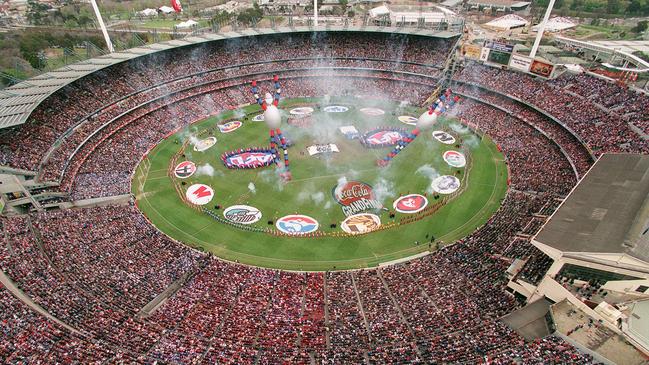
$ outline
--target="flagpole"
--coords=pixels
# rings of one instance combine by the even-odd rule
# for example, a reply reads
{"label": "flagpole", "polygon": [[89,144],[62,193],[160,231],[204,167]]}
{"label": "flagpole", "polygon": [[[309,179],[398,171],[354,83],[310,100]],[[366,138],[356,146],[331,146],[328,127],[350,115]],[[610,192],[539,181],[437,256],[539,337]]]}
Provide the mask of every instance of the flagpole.
{"label": "flagpole", "polygon": [[98,7],[96,1],[97,0],[90,0],[92,6],[98,21],[99,25],[104,37],[108,49],[110,53],[114,53],[114,48],[104,23]]}

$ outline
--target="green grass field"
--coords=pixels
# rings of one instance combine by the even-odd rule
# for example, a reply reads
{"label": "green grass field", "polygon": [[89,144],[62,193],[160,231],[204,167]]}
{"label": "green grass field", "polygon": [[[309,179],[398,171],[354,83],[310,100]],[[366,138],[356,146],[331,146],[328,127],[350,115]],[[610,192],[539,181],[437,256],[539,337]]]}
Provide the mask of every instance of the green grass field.
{"label": "green grass field", "polygon": [[[354,98],[344,100],[298,99],[285,100],[279,107],[285,111],[308,104],[343,105],[350,107],[348,112],[339,114],[315,111],[313,125],[306,129],[288,125],[285,118],[281,130],[296,144],[289,149],[292,180],[282,184],[273,167],[251,170],[229,170],[221,163],[220,156],[224,152],[240,148],[268,145],[268,130],[264,122],[251,122],[251,117],[261,112],[256,104],[235,112],[230,112],[196,123],[161,142],[136,170],[132,186],[139,208],[162,232],[193,247],[210,252],[225,259],[260,266],[296,270],[324,270],[369,267],[380,263],[414,255],[430,249],[425,235],[434,235],[438,243],[449,244],[467,235],[483,224],[498,208],[506,192],[507,171],[503,157],[489,138],[481,139],[452,119],[441,119],[433,129],[443,129],[455,136],[470,162],[467,168],[450,168],[442,158],[443,151],[458,148],[440,143],[433,138],[429,130],[424,132],[385,168],[376,167],[375,161],[388,153],[392,148],[366,149],[357,141],[345,139],[337,130],[340,125],[354,125],[362,133],[377,126],[404,127],[407,131],[415,128],[397,121],[399,115],[419,116],[420,108],[402,107],[395,103],[361,101]],[[219,140],[213,147],[203,152],[195,152],[190,144],[178,161],[191,160],[203,171],[208,164],[214,171],[212,176],[197,173],[185,180],[185,189],[195,183],[207,184],[215,190],[215,198],[205,206],[221,216],[223,210],[213,210],[216,203],[224,207],[237,204],[252,205],[263,213],[262,219],[253,225],[259,228],[274,228],[266,223],[288,214],[304,214],[317,219],[323,232],[340,232],[339,223],[345,218],[340,205],[333,199],[332,190],[341,178],[369,183],[386,208],[392,209],[392,203],[398,196],[409,193],[426,194],[431,205],[436,201],[430,189],[431,174],[456,174],[463,179],[464,191],[432,215],[416,222],[359,236],[305,238],[273,236],[267,233],[245,231],[222,223],[184,203],[175,189],[168,171],[172,158],[182,148],[182,141],[196,134],[215,137]],[[309,157],[305,147],[316,143],[335,143],[342,151],[329,157]],[[227,134],[220,133],[215,125],[218,121],[235,118],[244,122],[242,128]],[[365,106],[378,106],[387,112],[383,117],[368,117],[357,110]],[[407,216],[398,212],[392,220],[386,210],[380,214],[383,225]],[[339,224],[337,228],[330,228],[331,223]]]}

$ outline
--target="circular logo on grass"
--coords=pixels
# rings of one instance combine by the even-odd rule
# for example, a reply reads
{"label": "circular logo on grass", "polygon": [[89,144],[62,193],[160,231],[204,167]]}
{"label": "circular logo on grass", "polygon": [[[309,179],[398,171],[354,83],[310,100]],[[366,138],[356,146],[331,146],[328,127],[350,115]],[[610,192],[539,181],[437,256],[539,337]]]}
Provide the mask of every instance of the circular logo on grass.
{"label": "circular logo on grass", "polygon": [[362,213],[347,217],[341,224],[341,227],[344,232],[354,234],[358,234],[370,232],[379,228],[381,224],[381,220],[377,215],[368,213]]}
{"label": "circular logo on grass", "polygon": [[204,205],[210,202],[214,196],[214,192],[212,188],[206,185],[202,184],[194,184],[189,187],[186,192],[186,197],[189,202],[196,205]]}
{"label": "circular logo on grass", "polygon": [[174,175],[177,177],[182,179],[187,178],[193,175],[196,171],[196,166],[193,162],[189,161],[185,161],[180,163],[175,167],[174,171]]}
{"label": "circular logo on grass", "polygon": [[293,115],[308,115],[313,113],[314,109],[310,107],[300,107],[292,109],[291,109],[289,113]]}
{"label": "circular logo on grass", "polygon": [[231,121],[223,124],[219,124],[218,127],[221,133],[229,133],[241,127],[243,123],[240,121]]}
{"label": "circular logo on grass", "polygon": [[456,151],[449,150],[451,151],[448,151],[444,152],[443,157],[444,160],[449,166],[459,168],[464,167],[466,164],[466,160],[465,156],[461,153]]}
{"label": "circular logo on grass", "polygon": [[350,108],[343,106],[334,105],[330,106],[327,106],[323,108],[324,111],[328,113],[343,113],[348,111],[349,109]]}
{"label": "circular logo on grass", "polygon": [[291,234],[305,234],[314,232],[318,229],[319,225],[318,221],[308,216],[302,215],[287,215],[277,220],[276,225],[277,229],[284,233]]}
{"label": "circular logo on grass", "polygon": [[199,141],[194,145],[194,151],[201,152],[202,152],[212,147],[217,141],[218,140],[214,137],[209,137],[209,138]]}
{"label": "circular logo on grass", "polygon": [[428,202],[427,198],[425,196],[418,194],[410,194],[398,198],[393,204],[393,208],[398,212],[402,213],[411,214],[419,212],[423,210],[427,206]]}
{"label": "circular logo on grass", "polygon": [[335,200],[342,206],[342,210],[345,216],[350,216],[365,211],[382,209],[383,207],[382,203],[376,199],[376,196],[371,186],[365,183],[357,181],[351,181],[338,185],[333,188],[332,193]]}
{"label": "circular logo on grass", "polygon": [[262,217],[262,213],[256,208],[250,206],[244,205],[235,205],[229,207],[225,209],[223,214],[226,219],[232,222],[246,225],[255,223],[259,221]]}
{"label": "circular logo on grass", "polygon": [[371,116],[380,116],[385,114],[385,111],[378,108],[368,107],[366,108],[361,108],[360,111],[365,114]]}
{"label": "circular logo on grass", "polygon": [[262,114],[261,114],[254,116],[252,119],[252,121],[259,122],[264,121],[264,115]]}
{"label": "circular logo on grass", "polygon": [[431,186],[433,190],[441,194],[450,194],[454,192],[459,189],[460,185],[460,181],[457,177],[448,175],[443,175],[438,177],[433,180]]}
{"label": "circular logo on grass", "polygon": [[411,116],[407,116],[403,115],[404,116],[399,116],[398,119],[401,122],[405,124],[412,125],[414,125],[413,126],[417,124],[418,120],[417,118]]}
{"label": "circular logo on grass", "polygon": [[433,137],[439,141],[440,142],[446,144],[453,144],[456,142],[455,138],[451,135],[443,131],[442,131],[437,130],[432,132]]}

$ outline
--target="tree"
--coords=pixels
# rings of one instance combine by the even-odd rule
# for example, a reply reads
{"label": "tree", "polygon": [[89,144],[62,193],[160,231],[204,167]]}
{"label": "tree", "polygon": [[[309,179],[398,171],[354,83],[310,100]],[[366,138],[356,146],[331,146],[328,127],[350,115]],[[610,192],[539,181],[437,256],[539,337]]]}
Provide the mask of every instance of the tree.
{"label": "tree", "polygon": [[620,5],[620,1],[618,0],[607,0],[607,12],[610,14],[618,14],[618,11],[619,13],[621,7]]}

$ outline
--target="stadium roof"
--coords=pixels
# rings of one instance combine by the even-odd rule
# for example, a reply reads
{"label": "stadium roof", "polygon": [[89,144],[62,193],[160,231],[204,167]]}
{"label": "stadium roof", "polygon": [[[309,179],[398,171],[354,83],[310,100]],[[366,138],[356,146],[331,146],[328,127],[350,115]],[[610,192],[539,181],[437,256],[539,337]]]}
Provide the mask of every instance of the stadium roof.
{"label": "stadium roof", "polygon": [[[560,31],[571,28],[576,27],[578,24],[570,19],[565,17],[556,17],[549,20],[546,24],[545,31],[554,32]],[[536,25],[532,27],[532,31],[538,31],[540,25]]]}
{"label": "stadium roof", "polygon": [[521,9],[529,5],[530,2],[523,1],[501,0],[469,0],[468,4],[472,6],[478,6],[489,7],[502,8]]}
{"label": "stadium roof", "polygon": [[563,252],[602,253],[624,254],[649,263],[649,155],[629,154],[605,154],[595,164],[570,194],[534,239],[537,242],[547,245]]}
{"label": "stadium roof", "polygon": [[483,26],[496,29],[505,30],[526,26],[529,22],[525,19],[515,14],[508,14],[493,20],[483,25]]}
{"label": "stadium roof", "polygon": [[39,75],[7,88],[0,90],[0,129],[18,125],[25,123],[33,110],[46,98],[63,87],[89,74],[110,66],[139,57],[174,48],[207,42],[211,41],[258,35],[297,32],[326,31],[346,31],[355,32],[359,31],[389,33],[406,34],[444,38],[450,38],[458,35],[458,33],[425,29],[393,28],[372,26],[360,27],[325,26],[317,27],[304,27],[282,27],[275,29],[246,29],[235,32],[202,34],[179,39],[152,44],[121,51],[65,66],[59,69]]}

